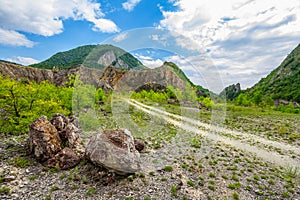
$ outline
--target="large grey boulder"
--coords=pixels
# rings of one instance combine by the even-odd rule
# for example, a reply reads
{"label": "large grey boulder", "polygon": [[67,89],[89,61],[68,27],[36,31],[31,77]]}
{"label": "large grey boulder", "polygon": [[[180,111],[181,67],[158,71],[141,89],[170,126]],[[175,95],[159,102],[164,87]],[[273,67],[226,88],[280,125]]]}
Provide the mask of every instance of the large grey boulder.
{"label": "large grey boulder", "polygon": [[138,151],[136,150],[133,136],[131,134],[128,130],[124,129],[118,129],[116,130],[105,130],[95,136],[92,137],[86,147],[86,156],[95,164],[99,166],[104,167],[118,174],[124,175],[125,174],[129,174],[137,172],[141,170],[141,166],[140,155]]}

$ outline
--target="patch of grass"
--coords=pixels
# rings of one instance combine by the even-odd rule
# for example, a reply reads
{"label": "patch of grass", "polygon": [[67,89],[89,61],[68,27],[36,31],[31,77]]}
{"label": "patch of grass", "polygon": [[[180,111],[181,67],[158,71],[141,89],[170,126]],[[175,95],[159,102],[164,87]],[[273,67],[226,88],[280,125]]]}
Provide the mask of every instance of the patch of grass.
{"label": "patch of grass", "polygon": [[31,181],[35,180],[37,178],[34,174],[33,176],[30,176],[29,179]]}
{"label": "patch of grass", "polygon": [[0,189],[0,194],[9,194],[10,190],[10,188],[5,186],[2,186]]}
{"label": "patch of grass", "polygon": [[228,179],[228,176],[226,175],[222,175],[222,178],[226,180]]}
{"label": "patch of grass", "polygon": [[165,171],[167,171],[169,172],[173,171],[173,167],[171,166],[166,166],[164,167]]}
{"label": "patch of grass", "polygon": [[167,178],[164,177],[159,180],[163,181],[167,181]]}
{"label": "patch of grass", "polygon": [[239,194],[238,195],[235,191],[232,195],[232,198],[235,200],[239,200],[240,199]]}
{"label": "patch of grass", "polygon": [[52,196],[51,198],[51,194],[47,194],[45,197],[45,200],[51,200]]}
{"label": "patch of grass", "polygon": [[209,185],[208,188],[209,189],[213,191],[215,191],[215,186],[211,185]]}
{"label": "patch of grass", "polygon": [[86,194],[89,196],[91,196],[96,193],[96,189],[94,187],[90,187],[89,189],[88,187]]}
{"label": "patch of grass", "polygon": [[217,176],[213,173],[209,173],[209,177],[211,178],[215,178]]}
{"label": "patch of grass", "polygon": [[155,174],[155,172],[154,171],[150,171],[149,174],[149,175],[154,176]]}
{"label": "patch of grass", "polygon": [[189,180],[188,179],[187,183],[189,186],[194,187],[195,187],[195,183],[193,181]]}
{"label": "patch of grass", "polygon": [[133,197],[125,197],[125,199],[123,200],[133,200]]}
{"label": "patch of grass", "polygon": [[60,189],[57,185],[53,185],[52,187],[51,185],[50,191],[52,192]]}
{"label": "patch of grass", "polygon": [[177,197],[178,196],[177,191],[177,190],[176,186],[172,185],[171,188],[171,196]]}
{"label": "patch of grass", "polygon": [[241,186],[242,185],[238,182],[234,183],[230,183],[228,186],[228,188],[233,189],[239,189]]}
{"label": "patch of grass", "polygon": [[239,181],[239,179],[236,175],[232,175],[232,178],[231,179],[235,181]]}
{"label": "patch of grass", "polygon": [[149,197],[145,197],[144,200],[151,200],[151,198]]}
{"label": "patch of grass", "polygon": [[21,157],[17,158],[15,158],[14,161],[14,165],[15,167],[24,168],[32,165],[32,162],[29,160],[25,158]]}

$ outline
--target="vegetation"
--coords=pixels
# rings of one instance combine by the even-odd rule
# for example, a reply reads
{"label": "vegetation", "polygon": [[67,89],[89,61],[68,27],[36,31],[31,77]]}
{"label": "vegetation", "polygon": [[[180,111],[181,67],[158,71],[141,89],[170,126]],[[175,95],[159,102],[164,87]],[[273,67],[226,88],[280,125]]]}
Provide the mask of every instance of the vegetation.
{"label": "vegetation", "polygon": [[113,51],[117,60],[110,64],[119,68],[123,67],[117,63],[118,59],[122,60],[129,67],[126,69],[145,69],[146,67],[142,65],[143,64],[130,54],[119,48],[111,45],[86,45],[82,46],[64,52],[60,52],[54,55],[48,59],[42,62],[36,64],[30,65],[33,67],[47,69],[53,69],[53,67],[64,69],[69,67],[81,65],[82,64],[87,67],[94,68],[100,68],[107,67],[102,65],[98,63],[99,57],[105,53],[109,51]]}
{"label": "vegetation", "polygon": [[36,118],[42,115],[49,117],[56,113],[62,113],[68,115],[71,113],[71,107],[72,88],[64,87],[56,87],[55,85],[45,81],[38,84],[34,82],[26,81],[19,82],[0,76],[0,110],[1,108],[0,117],[0,133],[9,133],[18,134],[28,132],[28,125],[33,122]]}

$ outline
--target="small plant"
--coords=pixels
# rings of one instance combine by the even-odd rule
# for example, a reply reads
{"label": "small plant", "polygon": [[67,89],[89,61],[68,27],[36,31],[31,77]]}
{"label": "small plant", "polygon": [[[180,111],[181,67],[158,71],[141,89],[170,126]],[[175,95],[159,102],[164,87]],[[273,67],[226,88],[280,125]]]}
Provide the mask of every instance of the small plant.
{"label": "small plant", "polygon": [[224,175],[222,175],[222,178],[226,180],[228,179],[228,176]]}
{"label": "small plant", "polygon": [[215,186],[211,185],[209,185],[208,188],[209,189],[213,191],[215,191]]}
{"label": "small plant", "polygon": [[133,197],[125,197],[125,199],[123,200],[133,200]]}
{"label": "small plant", "polygon": [[30,176],[29,179],[31,181],[35,180],[37,178],[34,174],[33,176]]}
{"label": "small plant", "polygon": [[239,178],[235,175],[233,175],[232,178],[232,180],[237,181],[239,181]]}
{"label": "small plant", "polygon": [[234,183],[230,183],[228,186],[228,188],[233,189],[239,189],[241,186],[242,185],[238,182]]}
{"label": "small plant", "polygon": [[51,200],[51,194],[47,194],[45,198],[45,200]]}
{"label": "small plant", "polygon": [[82,178],[82,183],[87,184],[87,182],[88,182],[86,177],[85,174]]}
{"label": "small plant", "polygon": [[167,181],[167,178],[164,177],[159,180],[163,181]]}
{"label": "small plant", "polygon": [[60,189],[57,185],[53,185],[55,186],[51,186],[50,191],[52,192]]}
{"label": "small plant", "polygon": [[213,173],[210,173],[209,176],[211,178],[215,178],[217,176]]}
{"label": "small plant", "polygon": [[215,183],[215,181],[213,180],[209,180],[209,183],[212,185],[216,184]]}
{"label": "small plant", "polygon": [[187,183],[189,186],[194,187],[195,187],[195,183],[193,181],[189,180],[188,179]]}
{"label": "small plant", "polygon": [[10,190],[11,189],[5,186],[2,186],[0,189],[0,194],[9,194]]}
{"label": "small plant", "polygon": [[151,198],[149,197],[145,197],[144,200],[151,200]]}
{"label": "small plant", "polygon": [[164,169],[169,172],[173,171],[173,167],[171,166],[165,166]]}
{"label": "small plant", "polygon": [[28,166],[31,166],[32,165],[31,161],[28,160],[22,157],[18,157],[20,158],[15,158],[14,161],[14,166],[17,167],[24,168]]}
{"label": "small plant", "polygon": [[257,175],[255,175],[253,176],[254,180],[258,180],[257,181],[259,180],[259,176]]}
{"label": "small plant", "polygon": [[172,185],[171,188],[171,195],[175,197],[177,197],[178,196],[177,191],[177,190],[176,186]]}
{"label": "small plant", "polygon": [[155,174],[155,172],[154,171],[150,171],[149,174],[149,175],[154,176]]}
{"label": "small plant", "polygon": [[89,196],[91,196],[96,193],[96,189],[94,187],[90,187],[89,189],[88,187],[86,194]]}
{"label": "small plant", "polygon": [[232,195],[232,198],[235,200],[239,200],[240,199],[239,194],[238,195],[235,191]]}

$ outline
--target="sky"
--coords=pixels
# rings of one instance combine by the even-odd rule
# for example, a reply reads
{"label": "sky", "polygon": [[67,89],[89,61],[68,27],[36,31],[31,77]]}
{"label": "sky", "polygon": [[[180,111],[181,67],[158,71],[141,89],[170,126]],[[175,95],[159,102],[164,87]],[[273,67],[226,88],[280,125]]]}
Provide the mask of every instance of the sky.
{"label": "sky", "polygon": [[[129,51],[146,65],[152,68],[158,67],[165,61],[171,61],[177,64],[195,84],[200,84],[216,92],[220,92],[223,87],[239,82],[244,89],[252,86],[276,68],[283,60],[300,42],[300,0],[210,0],[167,0],[163,1],[155,0],[116,0],[112,1],[104,0],[45,0],[41,1],[29,0],[0,0],[0,59],[16,62],[24,65],[28,65],[45,60],[57,52],[65,51],[82,45],[108,43],[113,43]],[[156,46],[150,42],[159,42]],[[141,37],[146,35],[150,37]]]}

